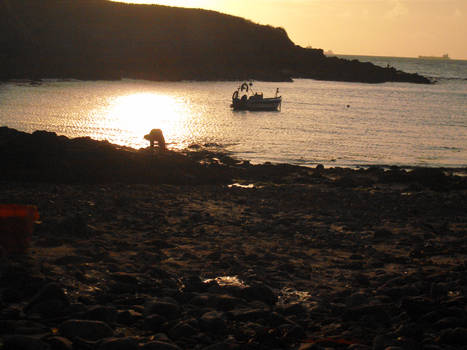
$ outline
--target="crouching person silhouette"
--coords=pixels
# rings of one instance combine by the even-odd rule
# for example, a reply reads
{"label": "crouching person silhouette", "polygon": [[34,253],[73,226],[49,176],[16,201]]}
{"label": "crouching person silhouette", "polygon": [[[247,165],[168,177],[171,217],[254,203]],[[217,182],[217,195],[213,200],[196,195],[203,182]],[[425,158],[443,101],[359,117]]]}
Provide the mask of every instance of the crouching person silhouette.
{"label": "crouching person silhouette", "polygon": [[165,139],[164,137],[161,129],[152,129],[149,134],[145,135],[144,138],[150,142],[150,148],[152,149],[154,148],[154,144],[157,140],[158,146],[160,151],[164,151],[166,150],[166,146]]}

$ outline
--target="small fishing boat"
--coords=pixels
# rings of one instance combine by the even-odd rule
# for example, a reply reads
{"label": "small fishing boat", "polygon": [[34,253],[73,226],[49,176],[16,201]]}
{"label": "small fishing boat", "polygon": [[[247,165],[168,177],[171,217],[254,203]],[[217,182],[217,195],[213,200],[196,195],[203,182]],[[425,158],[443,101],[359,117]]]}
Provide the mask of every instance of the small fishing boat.
{"label": "small fishing boat", "polygon": [[253,82],[248,83],[244,82],[239,87],[237,90],[235,90],[232,96],[232,102],[231,107],[236,111],[240,110],[257,111],[276,111],[280,110],[282,100],[281,96],[278,96],[279,92],[279,89],[276,89],[275,97],[271,97],[265,98],[262,92],[258,93],[253,90]]}

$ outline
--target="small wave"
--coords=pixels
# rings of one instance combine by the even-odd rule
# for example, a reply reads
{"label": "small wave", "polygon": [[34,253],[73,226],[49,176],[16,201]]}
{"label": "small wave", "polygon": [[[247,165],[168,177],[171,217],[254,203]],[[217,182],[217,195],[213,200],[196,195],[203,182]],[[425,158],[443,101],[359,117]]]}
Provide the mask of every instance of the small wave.
{"label": "small wave", "polygon": [[463,78],[464,77],[439,77],[431,76],[427,78],[431,79],[429,80],[436,81],[444,80],[449,81],[467,81],[467,77]]}

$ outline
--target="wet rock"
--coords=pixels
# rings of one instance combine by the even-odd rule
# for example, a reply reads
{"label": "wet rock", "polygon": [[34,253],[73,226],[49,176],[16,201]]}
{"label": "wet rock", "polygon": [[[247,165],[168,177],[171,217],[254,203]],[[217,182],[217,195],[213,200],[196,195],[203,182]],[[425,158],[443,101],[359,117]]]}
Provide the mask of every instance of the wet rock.
{"label": "wet rock", "polygon": [[2,350],[46,350],[49,348],[47,344],[41,340],[35,337],[23,335],[16,335],[10,336],[5,338],[3,345]]}
{"label": "wet rock", "polygon": [[254,321],[260,319],[264,319],[262,320],[269,318],[270,312],[266,310],[262,309],[238,309],[229,312],[230,317],[237,321]]}
{"label": "wet rock", "polygon": [[291,303],[293,304],[284,305],[278,308],[276,310],[284,315],[296,315],[296,316],[305,314],[307,311],[306,307],[301,303]]}
{"label": "wet rock", "polygon": [[367,295],[363,293],[355,293],[351,295],[346,299],[346,304],[350,307],[365,305],[369,303],[369,299]]}
{"label": "wet rock", "polygon": [[59,326],[59,330],[60,334],[66,337],[71,339],[75,337],[79,337],[88,340],[94,341],[113,336],[114,334],[113,330],[104,322],[100,321],[80,320],[69,320],[64,322]]}
{"label": "wet rock", "polygon": [[440,340],[442,344],[446,344],[454,346],[465,346],[467,343],[467,328],[459,327],[452,329],[448,329],[442,332],[440,338]]}
{"label": "wet rock", "polygon": [[73,346],[72,342],[68,339],[63,337],[57,336],[53,336],[55,337],[46,338],[45,341],[49,346],[51,350],[73,350]]}
{"label": "wet rock", "polygon": [[64,314],[69,305],[68,299],[61,286],[55,283],[50,283],[46,285],[35,295],[24,309],[24,313],[31,314],[35,313],[40,314],[44,318],[60,316]]}
{"label": "wet rock", "polygon": [[371,324],[377,323],[386,325],[390,323],[390,318],[385,309],[385,305],[364,305],[366,306],[361,306],[350,308],[345,311],[343,315],[343,319],[349,321],[363,320],[368,323]]}
{"label": "wet rock", "polygon": [[385,350],[390,347],[399,346],[398,340],[393,337],[388,335],[377,335],[374,339],[372,349],[375,350]]}
{"label": "wet rock", "polygon": [[115,322],[117,314],[117,312],[115,308],[111,306],[103,306],[97,305],[99,306],[94,306],[92,307],[82,314],[80,318],[84,320],[89,320],[102,321],[107,323],[111,323]]}
{"label": "wet rock", "polygon": [[242,299],[231,296],[227,294],[219,294],[205,293],[196,295],[190,300],[190,304],[195,305],[199,307],[205,307],[214,309],[218,309],[223,311],[227,311],[235,309],[245,305],[246,304]]}
{"label": "wet rock", "polygon": [[277,297],[272,290],[272,289],[264,284],[255,284],[245,288],[241,290],[240,296],[248,300],[256,300],[261,301],[269,305],[274,305],[277,301]]}
{"label": "wet rock", "polygon": [[433,329],[440,330],[459,327],[465,324],[464,320],[454,317],[445,317],[437,321],[432,325]]}
{"label": "wet rock", "polygon": [[157,314],[152,314],[154,315],[150,315],[144,319],[144,329],[150,331],[157,332],[161,330],[163,325],[167,322],[166,318]]}
{"label": "wet rock", "polygon": [[112,338],[104,339],[100,344],[98,348],[98,350],[137,350],[139,347],[138,342],[138,338],[134,337],[126,337],[124,338]]}
{"label": "wet rock", "polygon": [[177,340],[178,339],[191,337],[200,332],[189,323],[184,321],[181,321],[172,328],[170,329],[168,333],[171,339]]}
{"label": "wet rock", "polygon": [[166,342],[158,341],[153,341],[145,344],[142,348],[144,350],[181,350],[181,348],[174,344]]}
{"label": "wet rock", "polygon": [[400,308],[406,312],[412,319],[416,320],[420,318],[430,312],[434,309],[435,305],[432,300],[425,297],[408,297],[401,300]]}
{"label": "wet rock", "polygon": [[211,311],[203,314],[199,320],[199,324],[201,329],[206,332],[211,333],[225,333],[227,326],[225,319],[225,315],[223,312],[215,311]]}
{"label": "wet rock", "polygon": [[147,302],[144,308],[144,315],[148,315],[147,316],[155,314],[162,316],[168,319],[174,319],[178,317],[181,311],[180,306],[174,303],[160,300],[150,300],[152,301]]}
{"label": "wet rock", "polygon": [[287,324],[279,327],[283,335],[283,337],[286,341],[290,343],[293,342],[297,342],[305,338],[306,334],[304,328],[298,325],[296,325]]}
{"label": "wet rock", "polygon": [[135,323],[143,319],[143,314],[134,310],[130,309],[131,310],[117,311],[116,320],[116,322],[125,325],[130,325]]}

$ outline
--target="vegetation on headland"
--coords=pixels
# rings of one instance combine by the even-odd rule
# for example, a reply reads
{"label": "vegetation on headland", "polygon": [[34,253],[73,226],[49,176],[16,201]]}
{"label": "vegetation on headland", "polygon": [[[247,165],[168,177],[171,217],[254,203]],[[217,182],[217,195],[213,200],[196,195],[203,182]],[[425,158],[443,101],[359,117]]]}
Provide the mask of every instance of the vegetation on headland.
{"label": "vegetation on headland", "polygon": [[270,81],[285,81],[295,78],[378,83],[388,81],[430,83],[428,79],[417,74],[405,73],[389,67],[383,68],[372,64],[325,56],[322,49],[303,48],[294,44],[288,37],[284,29],[257,24],[241,18],[206,10],[178,8],[156,5],[137,5],[111,2],[104,0],[5,0],[0,3],[0,80],[15,79],[69,78],[99,80],[127,78],[154,80],[241,80],[250,79]]}

